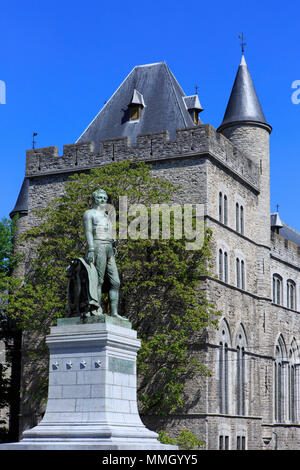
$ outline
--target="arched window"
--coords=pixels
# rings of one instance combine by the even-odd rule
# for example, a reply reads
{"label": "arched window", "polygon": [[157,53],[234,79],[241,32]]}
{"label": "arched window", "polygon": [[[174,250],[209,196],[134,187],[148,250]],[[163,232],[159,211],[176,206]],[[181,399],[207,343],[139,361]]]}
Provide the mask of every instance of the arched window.
{"label": "arched window", "polygon": [[236,258],[236,285],[239,289],[240,287],[240,262],[239,258]]}
{"label": "arched window", "polygon": [[219,221],[225,225],[229,224],[228,223],[228,202],[227,195],[223,195],[222,191],[221,193],[220,191],[219,194],[218,209]]}
{"label": "arched window", "polygon": [[236,415],[246,415],[245,397],[246,377],[246,366],[245,351],[247,346],[246,337],[242,326],[240,326],[236,338],[236,384],[235,388],[236,394]]}
{"label": "arched window", "polygon": [[280,305],[282,304],[282,277],[277,274],[273,274],[273,303]]}
{"label": "arched window", "polygon": [[222,252],[224,251],[221,249],[219,249],[218,254],[218,276],[219,280],[223,281],[227,283],[228,281],[228,255],[226,251]]}
{"label": "arched window", "polygon": [[285,391],[286,379],[285,375],[286,369],[286,351],[284,342],[282,336],[279,339],[275,349],[275,355],[274,386],[274,406],[275,422],[283,422],[285,413]]}
{"label": "arched window", "polygon": [[240,233],[243,234],[244,234],[244,211],[243,206],[240,206]]}
{"label": "arched window", "polygon": [[224,195],[224,224],[227,225],[228,223],[228,204],[227,197],[228,196]]}
{"label": "arched window", "polygon": [[295,423],[298,422],[298,413],[299,385],[299,376],[298,371],[299,357],[299,353],[297,344],[294,338],[289,349],[288,366],[288,418],[291,423]]}
{"label": "arched window", "polygon": [[241,288],[244,289],[245,289],[245,264],[243,260],[241,260]]}
{"label": "arched window", "polygon": [[223,199],[222,192],[219,192],[219,221],[222,222],[223,220]]}
{"label": "arched window", "polygon": [[240,204],[236,203],[236,231],[239,232],[239,225],[240,221],[239,214],[239,205]]}
{"label": "arched window", "polygon": [[219,270],[218,268],[219,276],[219,280],[223,280],[223,253],[222,249],[219,249],[218,262]]}
{"label": "arched window", "polygon": [[244,209],[242,205],[239,205],[238,201],[236,204],[236,208],[235,212],[236,212],[235,216],[236,220],[236,231],[242,234],[244,234]]}
{"label": "arched window", "polygon": [[219,341],[218,364],[218,371],[219,393],[219,409],[220,413],[229,414],[229,369],[230,361],[229,357],[230,339],[230,335],[227,323],[224,319],[219,330]]}
{"label": "arched window", "polygon": [[227,252],[224,252],[224,282],[228,283],[228,257]]}
{"label": "arched window", "polygon": [[227,414],[228,412],[228,344],[221,341],[219,344],[219,385],[220,397],[219,395],[220,403],[220,412]]}
{"label": "arched window", "polygon": [[296,310],[296,289],[294,281],[290,280],[288,280],[287,283],[287,307],[291,309]]}
{"label": "arched window", "polygon": [[236,286],[241,289],[245,290],[246,286],[246,277],[245,262],[244,260],[237,257],[236,260]]}

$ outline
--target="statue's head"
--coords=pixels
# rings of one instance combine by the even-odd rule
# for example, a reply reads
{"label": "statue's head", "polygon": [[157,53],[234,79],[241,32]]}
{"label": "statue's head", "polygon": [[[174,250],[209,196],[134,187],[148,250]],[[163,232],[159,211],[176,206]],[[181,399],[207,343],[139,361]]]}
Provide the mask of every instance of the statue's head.
{"label": "statue's head", "polygon": [[100,204],[106,204],[108,199],[108,196],[105,190],[101,188],[100,188],[92,193],[92,198],[93,204],[99,205]]}

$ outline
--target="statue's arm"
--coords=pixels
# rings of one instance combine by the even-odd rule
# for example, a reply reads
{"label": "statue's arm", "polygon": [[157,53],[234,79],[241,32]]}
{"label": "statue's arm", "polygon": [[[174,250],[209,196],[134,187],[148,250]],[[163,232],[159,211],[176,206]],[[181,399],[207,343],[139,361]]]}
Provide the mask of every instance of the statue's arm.
{"label": "statue's arm", "polygon": [[84,213],[83,219],[83,223],[86,241],[87,241],[88,251],[88,260],[94,262],[94,254],[93,256],[94,250],[94,243],[92,227],[92,216],[88,211]]}

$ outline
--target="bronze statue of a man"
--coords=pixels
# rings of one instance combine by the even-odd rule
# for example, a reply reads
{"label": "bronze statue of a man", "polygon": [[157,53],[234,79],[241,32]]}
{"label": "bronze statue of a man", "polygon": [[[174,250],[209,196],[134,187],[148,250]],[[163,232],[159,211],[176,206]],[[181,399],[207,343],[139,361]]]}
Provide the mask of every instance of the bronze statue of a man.
{"label": "bronze statue of a man", "polygon": [[[113,245],[115,241],[113,237],[112,225],[107,212],[106,208],[108,197],[106,192],[101,188],[92,193],[93,207],[85,212],[83,218],[84,230],[87,243],[87,261],[95,265],[98,275],[98,284],[97,288],[99,305],[101,305],[102,287],[106,276],[109,285],[108,292],[110,304],[110,312],[113,317],[120,317],[118,310],[119,291],[120,283],[115,257]],[[101,314],[101,306],[98,311],[93,314]]]}

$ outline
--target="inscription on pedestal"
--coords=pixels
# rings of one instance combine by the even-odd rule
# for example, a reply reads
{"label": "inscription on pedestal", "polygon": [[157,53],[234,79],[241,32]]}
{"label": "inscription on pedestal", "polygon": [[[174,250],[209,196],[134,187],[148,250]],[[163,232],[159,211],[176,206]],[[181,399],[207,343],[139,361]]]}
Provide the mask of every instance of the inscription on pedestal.
{"label": "inscription on pedestal", "polygon": [[115,372],[117,372],[127,374],[134,374],[134,362],[114,357],[109,357],[109,363],[108,367],[110,371]]}

